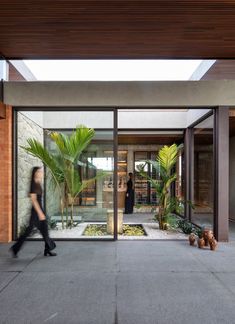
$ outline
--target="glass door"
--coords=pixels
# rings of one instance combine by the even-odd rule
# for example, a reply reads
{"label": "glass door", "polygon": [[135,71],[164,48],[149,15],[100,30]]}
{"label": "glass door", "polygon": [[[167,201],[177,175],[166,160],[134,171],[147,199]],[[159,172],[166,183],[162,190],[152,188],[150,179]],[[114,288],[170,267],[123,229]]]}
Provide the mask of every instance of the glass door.
{"label": "glass door", "polygon": [[[23,110],[17,112],[17,213],[16,236],[23,232],[28,223],[31,213],[31,202],[28,195],[32,168],[41,165],[44,169],[44,182],[42,186],[44,190],[43,199],[43,208],[47,216],[51,237],[57,239],[86,239],[105,240],[114,238],[114,223],[116,191],[114,184],[115,155],[114,150],[114,112],[110,110],[100,111],[94,110],[83,111],[78,109],[71,111],[42,110],[35,111]],[[37,140],[42,146],[57,166],[57,171],[62,176],[59,184],[54,181],[54,174],[44,161],[35,154],[28,154],[24,148],[29,146],[28,139]],[[41,237],[39,232],[35,230],[31,234],[31,238],[37,239]],[[86,141],[86,135],[90,131],[93,135]],[[55,139],[59,138],[63,145]]]}
{"label": "glass door", "polygon": [[213,228],[214,224],[214,152],[213,148],[214,142],[214,116],[212,115],[207,118],[198,124],[194,126],[192,130],[193,132],[193,150],[192,155],[193,175],[192,192],[193,196],[192,199],[196,208],[192,212],[191,218],[193,222],[200,226],[204,226]]}

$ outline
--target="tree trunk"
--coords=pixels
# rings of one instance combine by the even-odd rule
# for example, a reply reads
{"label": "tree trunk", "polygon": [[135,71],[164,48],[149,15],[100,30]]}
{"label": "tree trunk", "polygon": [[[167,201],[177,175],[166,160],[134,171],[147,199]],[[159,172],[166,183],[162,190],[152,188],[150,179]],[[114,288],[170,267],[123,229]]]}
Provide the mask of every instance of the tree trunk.
{"label": "tree trunk", "polygon": [[64,205],[63,198],[61,198],[61,215],[62,229],[64,229]]}
{"label": "tree trunk", "polygon": [[71,228],[73,225],[73,210],[74,204],[73,206],[74,203],[72,199],[71,206]]}

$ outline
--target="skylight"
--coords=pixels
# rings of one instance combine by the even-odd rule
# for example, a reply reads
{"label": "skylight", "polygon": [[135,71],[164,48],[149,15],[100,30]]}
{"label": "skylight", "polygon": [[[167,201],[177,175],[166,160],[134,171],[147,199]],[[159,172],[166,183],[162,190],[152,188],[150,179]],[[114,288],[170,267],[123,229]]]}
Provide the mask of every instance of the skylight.
{"label": "skylight", "polygon": [[48,81],[153,81],[188,80],[200,64],[202,60],[25,60],[24,62],[35,76],[37,80]]}

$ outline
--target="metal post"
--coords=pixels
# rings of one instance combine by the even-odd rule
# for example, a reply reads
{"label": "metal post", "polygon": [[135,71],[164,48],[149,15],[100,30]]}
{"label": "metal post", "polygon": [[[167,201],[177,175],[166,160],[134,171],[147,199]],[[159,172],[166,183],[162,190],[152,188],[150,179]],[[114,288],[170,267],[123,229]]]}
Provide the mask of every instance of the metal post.
{"label": "metal post", "polygon": [[114,137],[114,146],[113,144],[114,152],[114,198],[113,196],[114,202],[114,240],[117,240],[118,236],[118,182],[117,171],[118,151],[118,112],[117,108],[115,108],[113,114],[114,112],[114,127],[113,131]]}
{"label": "metal post", "polygon": [[215,168],[214,177],[214,230],[217,241],[228,241],[229,231],[229,107],[218,107],[215,111],[214,125],[215,131],[214,152],[215,156],[214,157]]}
{"label": "metal post", "polygon": [[191,208],[187,202],[188,201],[193,201],[194,197],[193,182],[193,174],[194,170],[193,165],[193,138],[192,133],[193,135],[193,129],[188,127],[185,131],[184,138],[184,163],[185,167],[184,174],[185,192],[184,194],[186,203],[185,206],[185,210],[184,214],[185,218],[191,220]]}

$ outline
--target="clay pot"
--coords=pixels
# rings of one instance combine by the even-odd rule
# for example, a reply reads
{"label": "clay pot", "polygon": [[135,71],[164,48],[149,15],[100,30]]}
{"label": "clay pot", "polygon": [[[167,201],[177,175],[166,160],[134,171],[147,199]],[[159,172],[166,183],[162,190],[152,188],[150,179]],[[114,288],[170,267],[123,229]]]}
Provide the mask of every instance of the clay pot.
{"label": "clay pot", "polygon": [[209,243],[210,245],[210,249],[213,251],[215,251],[217,247],[218,244],[216,239],[215,238],[211,238],[213,239],[210,239]]}
{"label": "clay pot", "polygon": [[205,244],[205,242],[204,238],[198,238],[198,248],[202,248],[200,249],[204,248]]}
{"label": "clay pot", "polygon": [[205,246],[208,246],[209,244],[210,239],[214,238],[213,237],[213,231],[209,229],[204,229],[203,232],[203,237],[205,241]]}
{"label": "clay pot", "polygon": [[192,232],[189,236],[189,242],[191,246],[193,246],[196,240],[196,235],[193,233]]}

